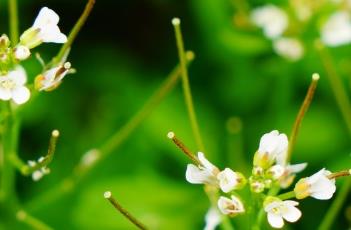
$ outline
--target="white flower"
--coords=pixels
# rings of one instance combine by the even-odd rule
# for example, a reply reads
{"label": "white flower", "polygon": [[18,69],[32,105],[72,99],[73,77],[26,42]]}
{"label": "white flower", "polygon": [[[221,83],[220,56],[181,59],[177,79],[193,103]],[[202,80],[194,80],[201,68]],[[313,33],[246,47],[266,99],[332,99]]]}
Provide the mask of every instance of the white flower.
{"label": "white flower", "polygon": [[298,173],[302,171],[307,167],[307,163],[301,163],[299,164],[287,165],[285,168],[284,174],[279,179],[280,186],[283,188],[287,188],[291,185],[295,178],[296,173]]}
{"label": "white flower", "polygon": [[209,184],[214,185],[218,184],[218,181],[216,177],[219,171],[218,168],[211,163],[207,160],[202,152],[198,152],[198,159],[201,164],[202,165],[196,166],[192,164],[188,164],[186,172],[186,179],[189,183],[196,184]]}
{"label": "white flower", "polygon": [[288,200],[282,201],[278,199],[276,199],[271,202],[265,205],[264,209],[267,213],[267,218],[270,225],[275,228],[282,228],[284,225],[284,219],[289,222],[296,222],[301,216],[301,212],[298,208],[294,207],[297,206],[299,202]]}
{"label": "white flower", "polygon": [[297,199],[303,199],[309,196],[310,196],[316,199],[325,200],[332,198],[333,195],[336,190],[335,181],[335,179],[329,179],[327,176],[331,174],[331,172],[323,168],[321,170],[309,177],[301,179],[296,183],[294,190]]}
{"label": "white flower", "polygon": [[279,37],[285,30],[288,26],[288,18],[287,14],[283,10],[276,6],[270,4],[254,9],[251,15],[251,19],[253,23],[262,28],[264,33],[266,37],[271,39]]}
{"label": "white flower", "polygon": [[15,47],[14,51],[14,55],[17,60],[23,60],[27,59],[30,55],[31,54],[29,48],[25,46],[21,45],[19,45]]}
{"label": "white flower", "polygon": [[289,60],[294,61],[300,60],[304,53],[304,49],[301,43],[298,39],[292,38],[285,38],[281,37],[283,38],[277,38],[277,39],[273,41],[273,47],[275,52],[279,55]]}
{"label": "white flower", "polygon": [[219,181],[219,185],[222,191],[226,193],[227,193],[235,189],[239,189],[240,188],[246,183],[245,179],[241,173],[238,173],[233,171],[229,168],[225,168],[224,170],[219,173],[218,172],[217,178]]}
{"label": "white flower", "polygon": [[279,165],[285,165],[286,158],[286,154],[288,149],[288,139],[286,135],[284,134],[279,134],[278,130],[274,130],[269,133],[263,135],[260,141],[259,148],[256,153],[254,159],[254,164],[255,166],[259,166],[263,168],[267,168],[273,164],[275,159]]}
{"label": "white flower", "polygon": [[20,38],[21,44],[26,46],[31,49],[39,45],[44,42],[49,43],[47,42],[58,43],[65,43],[67,40],[67,36],[62,33],[57,25],[59,21],[59,16],[52,10],[44,6],[40,11],[37,17],[34,22],[33,26],[27,30],[22,34]]}
{"label": "white flower", "polygon": [[[50,169],[45,166],[44,166],[36,170],[32,173],[32,179],[35,181],[39,181],[43,176],[48,174],[50,173]],[[34,166],[35,168],[38,163],[42,163],[45,159],[44,157],[40,157],[37,162],[29,160],[28,163],[29,167],[33,168]]]}
{"label": "white flower", "polygon": [[230,200],[228,197],[221,196],[218,201],[218,207],[221,212],[225,215],[235,216],[235,215],[246,212],[242,203],[236,196],[232,195]]}
{"label": "white flower", "polygon": [[17,66],[14,70],[10,71],[9,71],[7,75],[0,75],[0,99],[5,101],[8,100],[12,99],[16,104],[22,104],[29,100],[30,94],[30,93],[29,89],[24,86],[27,80],[27,77],[25,71],[21,66]]}
{"label": "white flower", "polygon": [[211,207],[206,214],[205,219],[206,224],[204,228],[204,230],[215,230],[218,225],[220,224],[221,220],[221,216],[219,212],[216,208],[212,207]]}
{"label": "white flower", "polygon": [[285,173],[285,168],[282,166],[278,164],[276,165],[275,165],[268,169],[268,174],[272,176],[272,178],[276,180],[280,178],[282,175],[283,177],[284,171]]}
{"label": "white flower", "polygon": [[349,13],[347,12],[337,12],[330,16],[330,17],[327,21],[323,26],[321,30],[321,38],[322,42],[328,46],[330,46],[334,47],[350,43],[351,41],[351,18]]}
{"label": "white flower", "polygon": [[48,70],[42,74],[38,75],[35,79],[35,88],[40,91],[44,90],[46,91],[50,91],[56,89],[61,83],[64,77],[69,73],[71,66],[72,65],[68,62],[67,62],[56,67],[55,67]]}

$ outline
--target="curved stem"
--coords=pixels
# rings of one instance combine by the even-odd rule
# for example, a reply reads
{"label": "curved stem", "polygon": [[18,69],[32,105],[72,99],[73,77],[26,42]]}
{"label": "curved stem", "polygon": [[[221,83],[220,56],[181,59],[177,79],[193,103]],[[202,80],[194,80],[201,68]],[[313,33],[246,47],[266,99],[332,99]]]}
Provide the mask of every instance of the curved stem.
{"label": "curved stem", "polygon": [[183,40],[181,30],[180,23],[180,19],[175,17],[172,21],[174,28],[175,33],[178,52],[181,67],[182,77],[182,83],[185,100],[192,129],[193,133],[197,146],[200,151],[204,151],[204,147],[199,128],[193,103],[189,81],[188,73],[186,65],[186,57]]}
{"label": "curved stem", "polygon": [[73,28],[70,33],[68,37],[67,41],[61,48],[59,52],[56,57],[55,56],[50,64],[52,66],[54,66],[60,63],[65,56],[69,51],[76,37],[81,29],[85,23],[89,15],[90,14],[95,2],[95,0],[88,0],[88,1],[84,10],[82,14]]}
{"label": "curved stem", "polygon": [[18,221],[22,222],[29,226],[30,227],[35,230],[54,230],[46,224],[40,220],[30,215],[26,212],[22,210],[21,210],[19,211],[18,211],[16,216]]}

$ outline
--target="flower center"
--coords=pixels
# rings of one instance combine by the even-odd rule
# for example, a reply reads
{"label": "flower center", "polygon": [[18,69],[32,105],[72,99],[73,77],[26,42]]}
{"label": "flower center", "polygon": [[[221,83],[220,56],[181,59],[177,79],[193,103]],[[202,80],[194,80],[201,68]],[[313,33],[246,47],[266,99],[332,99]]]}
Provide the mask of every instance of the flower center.
{"label": "flower center", "polygon": [[4,80],[0,80],[0,86],[5,89],[11,90],[15,88],[16,84],[15,83],[12,79],[2,79]]}

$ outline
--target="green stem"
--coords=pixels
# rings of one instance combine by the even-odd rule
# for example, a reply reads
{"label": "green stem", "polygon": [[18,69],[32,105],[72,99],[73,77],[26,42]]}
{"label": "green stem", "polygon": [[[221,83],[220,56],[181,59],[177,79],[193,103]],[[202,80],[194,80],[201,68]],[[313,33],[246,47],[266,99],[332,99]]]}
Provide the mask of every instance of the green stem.
{"label": "green stem", "polygon": [[316,89],[319,78],[320,78],[318,74],[313,74],[311,82],[304,100],[301,106],[297,116],[295,120],[289,140],[288,150],[286,162],[287,163],[290,161],[292,152],[295,145],[298,132],[305,114],[307,111],[313,98],[315,90]]}
{"label": "green stem", "polygon": [[18,42],[19,38],[18,25],[18,15],[17,0],[9,0],[8,4],[9,10],[9,18],[10,36],[12,46],[15,46]]}
{"label": "green stem", "polygon": [[315,45],[320,56],[322,63],[323,64],[325,69],[334,95],[338,106],[345,122],[348,128],[349,133],[351,136],[351,104],[349,98],[341,80],[340,76],[338,74],[331,56],[328,51],[323,45],[321,42],[320,42]]}
{"label": "green stem", "polygon": [[54,229],[50,227],[46,224],[40,220],[30,215],[24,211],[22,210],[21,210],[17,212],[17,220],[24,223],[30,227],[31,229],[40,230],[52,230]]}
{"label": "green stem", "polygon": [[54,57],[51,63],[51,66],[54,66],[60,63],[67,53],[72,45],[79,32],[85,23],[89,15],[90,14],[95,2],[95,0],[88,0],[88,1],[84,10],[82,14],[71,31],[68,37],[67,41],[61,48],[59,52],[56,57]]}
{"label": "green stem", "polygon": [[200,151],[204,151],[204,147],[199,128],[193,103],[190,86],[189,81],[188,73],[186,65],[186,57],[180,24],[180,19],[175,17],[172,21],[174,28],[175,33],[178,52],[181,67],[182,77],[182,83],[185,100],[192,129],[193,133],[197,146]]}
{"label": "green stem", "polygon": [[287,192],[279,195],[278,198],[282,200],[286,200],[288,199],[295,198],[295,196],[296,196],[294,191],[289,191],[291,192]]}
{"label": "green stem", "polygon": [[332,226],[341,209],[345,203],[346,200],[351,189],[351,178],[350,178],[345,181],[343,185],[340,189],[335,199],[324,218],[323,218],[321,223],[319,226],[318,230],[327,230],[332,229]]}
{"label": "green stem", "polygon": [[[98,160],[95,161],[88,167],[80,163],[74,170],[75,174],[62,180],[62,182],[57,185],[39,196],[31,201],[26,207],[31,208],[37,208],[43,205],[51,202],[57,199],[66,193],[72,191],[82,178],[98,164],[101,160],[109,155],[119,147],[129,136],[146,118],[160,103],[164,98],[174,87],[178,81],[181,73],[180,67],[178,65],[169,75],[165,80],[161,86],[149,99],[143,106],[131,119],[100,147],[97,151],[99,155]],[[189,64],[194,59],[194,55],[191,51],[187,52],[187,57]]]}

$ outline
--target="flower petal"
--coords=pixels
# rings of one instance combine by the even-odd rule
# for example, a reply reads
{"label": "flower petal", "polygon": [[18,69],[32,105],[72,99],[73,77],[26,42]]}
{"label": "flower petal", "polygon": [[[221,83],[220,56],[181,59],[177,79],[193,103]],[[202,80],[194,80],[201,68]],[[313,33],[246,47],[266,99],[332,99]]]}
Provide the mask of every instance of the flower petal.
{"label": "flower petal", "polygon": [[30,97],[30,93],[29,89],[23,86],[17,88],[12,91],[12,97],[13,101],[17,104],[22,104],[26,102]]}
{"label": "flower petal", "polygon": [[33,27],[37,28],[41,28],[45,27],[49,25],[54,25],[58,24],[59,20],[59,16],[52,10],[47,7],[43,7],[40,11],[34,22]]}
{"label": "flower petal", "polygon": [[215,183],[216,178],[206,170],[203,170],[196,166],[192,164],[188,164],[187,166],[186,173],[186,179],[189,183],[196,184],[211,184]]}
{"label": "flower petal", "polygon": [[217,209],[213,207],[211,207],[208,211],[205,217],[205,220],[206,224],[204,228],[204,230],[215,230],[218,225],[220,224],[221,220],[221,216]]}
{"label": "flower petal", "polygon": [[295,222],[300,218],[302,214],[300,210],[297,208],[293,206],[290,206],[286,209],[288,210],[284,213],[283,214],[283,218],[289,222]]}
{"label": "flower petal", "polygon": [[212,171],[216,169],[216,167],[210,162],[205,158],[204,153],[200,152],[198,152],[198,158],[200,162],[204,167],[210,171]]}
{"label": "flower petal", "polygon": [[267,214],[268,221],[271,226],[275,228],[282,228],[284,226],[284,222],[282,217],[280,215],[276,215],[276,214],[270,212],[270,213]]}

